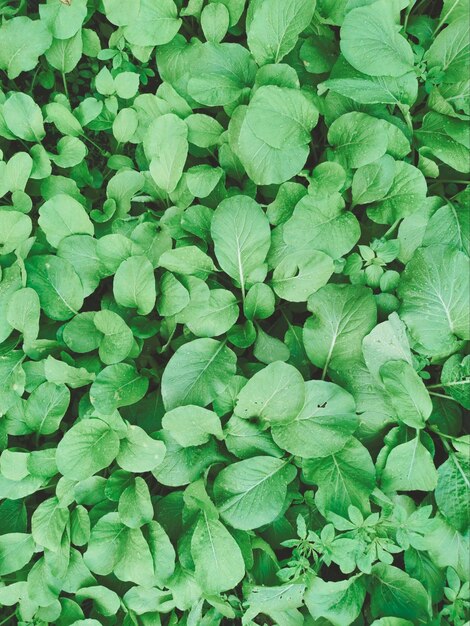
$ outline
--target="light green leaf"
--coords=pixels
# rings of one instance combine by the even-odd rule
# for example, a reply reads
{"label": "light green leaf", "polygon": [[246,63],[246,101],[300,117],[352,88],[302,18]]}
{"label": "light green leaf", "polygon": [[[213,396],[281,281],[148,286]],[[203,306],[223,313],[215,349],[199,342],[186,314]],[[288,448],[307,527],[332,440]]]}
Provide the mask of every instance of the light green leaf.
{"label": "light green leaf", "polygon": [[148,387],[149,381],[138,373],[133,365],[122,363],[110,365],[99,372],[90,389],[90,399],[96,410],[105,415],[109,415],[119,407],[131,405],[137,402],[144,397]]}
{"label": "light green leaf", "polygon": [[[14,92],[5,102],[3,109],[3,116],[8,129],[17,137],[26,141],[33,142],[40,142],[45,136],[42,113],[40,108],[28,94],[18,92]],[[6,24],[11,24],[14,20],[5,23],[1,28],[5,28]],[[26,18],[15,18],[18,19],[28,19]]]}
{"label": "light green leaf", "polygon": [[5,20],[0,28],[0,68],[6,71],[9,79],[14,79],[24,72],[34,69],[38,62],[38,58],[48,49],[52,42],[52,36],[45,25],[41,20],[32,20],[28,17],[20,16]]}
{"label": "light green leaf", "polygon": [[208,594],[216,594],[234,588],[242,579],[245,572],[245,564],[238,544],[222,523],[215,519],[209,519],[206,514],[202,513],[197,524],[191,540],[191,554],[195,567],[195,577],[202,590]]}
{"label": "light green leaf", "polygon": [[245,419],[256,417],[272,422],[288,422],[294,419],[299,413],[304,405],[305,397],[305,384],[301,374],[294,366],[279,361],[270,364],[252,376],[246,385],[240,391],[234,411],[236,415]]}
{"label": "light green leaf", "polygon": [[372,76],[400,76],[413,69],[414,58],[411,46],[399,32],[395,22],[393,11],[393,4],[383,0],[378,0],[377,2],[353,9],[346,15],[342,26],[340,43],[342,52],[349,63],[359,71]]}
{"label": "light green leaf", "polygon": [[458,339],[470,339],[469,271],[469,259],[464,253],[445,246],[433,246],[431,247],[418,249],[404,270],[398,290],[398,294],[401,300],[399,315],[406,325],[420,352],[431,355],[447,355],[456,350],[459,345]]}
{"label": "light green leaf", "polygon": [[28,564],[34,553],[35,547],[33,538],[31,534],[21,533],[9,533],[0,535],[0,575],[3,576],[17,571]]}
{"label": "light green leaf", "polygon": [[117,303],[125,307],[136,308],[139,315],[147,315],[151,312],[155,305],[156,299],[156,291],[154,271],[152,265],[146,256],[140,255],[136,255],[125,259],[118,267],[113,280],[113,293]]}
{"label": "light green leaf", "polygon": [[423,428],[432,411],[432,402],[430,397],[423,382],[410,363],[403,360],[393,360],[385,363],[379,367],[380,377],[398,417],[400,421],[413,428],[419,429]]}
{"label": "light green leaf", "polygon": [[343,581],[335,582],[326,582],[317,576],[313,578],[305,593],[305,603],[310,613],[314,619],[325,618],[334,626],[349,626],[356,620],[360,613],[364,602],[366,591],[364,578],[355,576]]}
{"label": "light green leaf", "polygon": [[328,132],[328,141],[335,149],[335,153],[341,164],[348,168],[359,168],[375,161],[384,155],[387,150],[388,140],[385,121],[381,120],[364,113],[353,111],[338,117],[332,124]]}
{"label": "light green leaf", "polygon": [[63,194],[58,194],[43,204],[39,209],[39,218],[38,222],[45,234],[50,245],[57,248],[60,243],[64,238],[74,234],[94,234],[94,227],[86,211],[82,205],[70,196]]}
{"label": "light green leaf", "polygon": [[150,162],[150,173],[156,184],[168,194],[175,190],[182,175],[188,152],[188,129],[184,121],[171,112],[157,118],[150,126],[144,139],[144,147],[146,155]]}
{"label": "light green leaf", "polygon": [[207,443],[213,434],[218,439],[222,439],[223,435],[220,420],[217,414],[212,411],[196,406],[190,405],[176,408],[168,412],[163,416],[162,423],[162,427],[168,431],[178,444],[184,447],[197,446]]}
{"label": "light green leaf", "polygon": [[272,435],[275,442],[278,446],[292,454],[306,458],[317,457],[325,457],[335,453],[342,449],[358,426],[358,421],[355,411],[356,407],[353,397],[340,387],[332,383],[321,381],[308,381],[305,385],[305,401],[304,405],[294,420],[285,423],[276,421],[272,423]]}
{"label": "light green leaf", "polygon": [[119,446],[119,439],[116,433],[105,422],[95,419],[86,419],[77,423],[68,430],[58,444],[56,458],[58,468],[62,475],[77,480],[82,480],[109,466],[118,454]]}
{"label": "light green leaf", "polygon": [[65,385],[59,385],[49,382],[44,382],[35,388],[32,392],[27,401],[25,411],[25,421],[31,430],[41,435],[48,435],[57,431],[70,403],[70,393],[68,389]]}
{"label": "light green leaf", "polygon": [[268,220],[263,211],[255,201],[246,196],[233,196],[220,204],[214,213],[211,225],[211,233],[214,243],[216,257],[223,271],[240,284],[243,295],[245,292],[245,285],[251,274],[263,264],[267,255],[270,244],[270,228]]}
{"label": "light green leaf", "polygon": [[394,447],[388,455],[381,481],[382,487],[385,491],[412,491],[416,490],[425,491],[431,491],[436,488],[438,476],[432,457],[428,449],[421,443],[419,435],[412,440]]}
{"label": "light green leaf", "polygon": [[426,623],[429,618],[428,595],[421,583],[411,577],[405,572],[395,567],[378,562],[373,568],[372,573],[375,579],[371,591],[371,608],[373,616],[379,616],[384,614]]}
{"label": "light green leaf", "polygon": [[151,437],[141,428],[135,425],[128,425],[126,436],[121,441],[118,455],[116,461],[121,468],[129,472],[138,473],[146,472],[154,470],[162,461],[165,454],[165,445],[160,441],[156,440]]}
{"label": "light green leaf", "polygon": [[277,63],[295,47],[299,36],[309,25],[315,11],[315,2],[308,0],[295,0],[287,4],[282,0],[266,0],[265,2],[257,3],[250,23],[247,29],[248,41],[248,47],[259,66],[268,63]]}
{"label": "light green leaf", "polygon": [[224,343],[211,339],[202,338],[185,344],[178,349],[167,364],[162,377],[162,396],[164,405],[167,411],[182,405],[193,404],[205,407],[224,391],[230,380],[236,371],[236,356]]}
{"label": "light green leaf", "polygon": [[246,530],[254,529],[273,522],[281,512],[287,495],[287,485],[295,479],[296,469],[285,460],[266,456],[257,456],[232,464],[219,472],[214,483],[214,497],[217,508],[223,520],[235,528]]}

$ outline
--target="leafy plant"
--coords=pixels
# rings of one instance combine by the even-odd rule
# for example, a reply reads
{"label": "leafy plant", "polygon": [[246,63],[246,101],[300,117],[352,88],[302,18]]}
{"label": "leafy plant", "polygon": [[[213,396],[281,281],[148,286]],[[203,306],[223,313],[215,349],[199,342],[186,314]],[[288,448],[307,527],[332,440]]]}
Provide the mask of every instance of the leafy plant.
{"label": "leafy plant", "polygon": [[463,412],[470,408],[469,199],[469,8],[463,0],[127,0],[0,0],[0,624],[27,626],[275,626],[465,626],[470,618],[469,569],[470,442]]}

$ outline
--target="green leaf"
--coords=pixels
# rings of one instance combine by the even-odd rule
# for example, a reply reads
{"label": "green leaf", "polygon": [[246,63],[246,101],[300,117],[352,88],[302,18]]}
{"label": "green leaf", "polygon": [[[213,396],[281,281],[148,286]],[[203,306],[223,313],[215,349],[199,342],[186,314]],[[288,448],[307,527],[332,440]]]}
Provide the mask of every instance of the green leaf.
{"label": "green leaf", "polygon": [[155,305],[156,297],[155,279],[153,268],[147,257],[138,255],[139,256],[132,256],[122,261],[115,274],[113,284],[113,291],[116,302],[122,306],[137,309],[138,314],[143,315],[148,315]]}
{"label": "green leaf", "polygon": [[381,366],[379,371],[382,382],[390,398],[392,404],[400,421],[411,427],[418,429],[423,428],[432,411],[432,402],[430,397],[422,380],[409,363],[403,360],[396,360],[386,362]]}
{"label": "green leaf", "polygon": [[68,389],[65,385],[58,385],[48,382],[44,382],[33,390],[27,401],[25,411],[25,421],[31,430],[41,435],[48,435],[57,431],[70,403],[70,393]]}
{"label": "green leaf", "polygon": [[388,141],[385,122],[364,113],[352,111],[341,116],[333,122],[328,132],[328,141],[335,149],[335,153],[340,163],[349,168],[358,168],[370,164],[384,155],[387,149]]}
{"label": "green leaf", "polygon": [[245,571],[245,564],[238,544],[222,523],[215,519],[210,519],[203,512],[198,521],[191,540],[191,554],[195,567],[195,577],[202,590],[208,594],[217,594],[235,587],[243,578]]}
{"label": "green leaf", "polygon": [[53,320],[67,320],[78,313],[83,303],[83,289],[81,281],[70,262],[57,256],[49,255],[39,255],[26,260],[27,280],[27,286],[35,290],[39,297],[41,307],[46,315]]}
{"label": "green leaf", "polygon": [[9,300],[7,312],[7,322],[14,328],[23,334],[25,345],[36,339],[39,333],[40,308],[40,304],[38,296],[36,292],[29,288],[23,288],[13,293]]}
{"label": "green leaf", "polygon": [[220,204],[214,213],[211,224],[211,235],[214,242],[216,257],[223,271],[240,284],[243,296],[245,293],[245,286],[250,277],[264,262],[270,247],[270,228],[268,220],[263,211],[255,201],[246,196],[233,196]]}
{"label": "green leaf", "polygon": [[67,507],[62,506],[58,498],[54,497],[42,502],[35,510],[31,518],[31,530],[34,541],[39,545],[55,552],[59,550],[61,543],[62,537],[69,519],[69,512]]}
{"label": "green leaf", "polygon": [[103,586],[89,586],[77,590],[75,595],[78,601],[90,599],[92,600],[98,612],[102,615],[107,616],[111,616],[116,614],[120,607],[120,597],[113,591]]}
{"label": "green leaf", "polygon": [[299,371],[291,365],[277,361],[257,372],[240,391],[234,411],[235,415],[247,419],[257,417],[272,422],[287,422],[293,420],[301,411],[305,401],[305,383]]}
{"label": "green leaf", "polygon": [[213,434],[218,439],[222,439],[223,435],[220,420],[216,413],[200,407],[190,405],[176,408],[168,412],[163,416],[162,423],[162,427],[167,430],[178,444],[184,447],[195,446],[201,445],[207,443]]}
{"label": "green leaf", "polygon": [[437,485],[435,489],[435,497],[437,505],[440,511],[452,527],[463,533],[468,527],[470,516],[470,501],[469,497],[470,483],[470,463],[468,459],[465,455],[452,453],[448,459],[438,468],[437,475]]}
{"label": "green leaf", "polygon": [[77,480],[82,480],[107,467],[117,456],[119,449],[119,438],[106,422],[95,419],[86,419],[77,423],[68,430],[58,444],[56,458],[58,469],[63,476]]}
{"label": "green leaf", "polygon": [[286,499],[288,485],[296,477],[296,469],[284,460],[272,457],[258,456],[232,464],[219,472],[214,483],[214,497],[217,508],[223,520],[235,528],[246,530],[250,530],[273,522],[281,512]]}
{"label": "green leaf", "polygon": [[[132,349],[134,342],[132,331],[118,314],[108,310],[102,310],[93,315],[93,323],[97,331],[104,335],[99,341],[99,355],[102,361],[107,365],[111,365],[126,359]],[[92,329],[91,333],[92,337],[94,333]]]}
{"label": "green leaf", "polygon": [[456,350],[459,345],[459,339],[469,339],[470,322],[469,317],[469,261],[465,254],[446,246],[433,246],[431,247],[418,249],[406,267],[400,282],[398,293],[402,302],[399,312],[400,317],[405,323],[420,352],[431,355],[446,355]]}
{"label": "green leaf", "polygon": [[352,396],[335,384],[322,381],[308,381],[305,385],[305,401],[304,405],[294,420],[286,423],[277,421],[272,423],[272,435],[275,442],[283,449],[294,455],[306,458],[317,457],[325,457],[335,453],[342,449],[356,429],[358,422],[355,412],[355,403]]}
{"label": "green leaf", "polygon": [[364,512],[370,511],[369,497],[375,487],[375,469],[368,450],[353,436],[349,441],[339,452],[325,458],[303,460],[303,475],[307,482],[318,485],[318,490],[315,502],[321,511],[331,511],[339,515],[346,516],[350,505],[354,505]]}
{"label": "green leaf", "polygon": [[3,115],[5,123],[10,131],[17,137],[26,141],[33,142],[39,142],[45,137],[45,132],[42,113],[40,108],[28,94],[18,92],[14,92],[6,101],[3,107]]}
{"label": "green leaf", "polygon": [[22,16],[20,17],[14,17],[9,20],[5,20],[0,28],[0,68],[6,71],[9,79],[15,79],[23,72],[31,70],[35,68],[38,62],[38,58],[48,49],[52,42],[52,36],[44,23],[40,20],[32,20],[27,17]]}
{"label": "green leaf", "polygon": [[225,389],[236,370],[236,356],[224,343],[211,339],[202,338],[192,341],[180,347],[172,357],[165,368],[162,378],[162,394],[163,402],[167,411],[181,405],[193,404],[204,407],[208,405]]}
{"label": "green leaf", "polygon": [[136,477],[131,485],[127,487],[120,496],[118,506],[118,511],[120,519],[125,525],[131,528],[139,528],[145,524],[151,522],[153,518],[154,512],[148,487],[145,481],[140,477]]}
{"label": "green leaf", "polygon": [[422,584],[399,569],[390,565],[379,563],[373,567],[372,574],[375,578],[371,592],[371,608],[373,616],[379,616],[384,613],[401,618],[425,622],[429,619],[428,596]]}
{"label": "green leaf", "polygon": [[421,443],[419,434],[412,440],[394,447],[388,455],[385,467],[382,476],[382,488],[387,491],[410,491],[414,490],[427,491],[431,491],[436,488],[437,480],[437,474],[431,454],[427,448]]}
{"label": "green leaf", "polygon": [[461,404],[465,409],[470,409],[470,354],[462,358],[458,355],[452,355],[444,364],[441,374],[441,381],[446,392]]}
{"label": "green leaf", "polygon": [[360,237],[360,225],[351,211],[344,211],[344,202],[338,193],[334,194],[327,193],[321,186],[317,194],[310,188],[311,193],[304,196],[295,207],[291,219],[287,220],[283,228],[283,238],[286,244],[292,248],[300,251],[304,254],[311,254],[314,249],[325,253],[334,259],[338,259],[351,250]]}
{"label": "green leaf", "polygon": [[[124,35],[128,42],[136,46],[148,46],[163,45],[171,41],[178,31],[182,22],[177,16],[177,8],[173,0],[161,0],[157,4],[150,0],[140,0],[138,9],[134,14],[135,8],[129,12],[126,11]],[[119,11],[123,11],[121,7],[117,7],[119,0],[108,0],[107,4],[108,10],[115,14]],[[110,18],[110,21],[116,22]]]}
{"label": "green leaf", "polygon": [[13,573],[19,570],[27,564],[28,564],[34,553],[35,547],[33,538],[31,534],[19,533],[8,533],[0,536],[0,574],[2,576]]}
{"label": "green leaf", "polygon": [[351,359],[362,354],[362,340],[372,329],[376,323],[376,305],[371,291],[363,286],[347,285],[327,285],[311,296],[308,302],[308,309],[314,314],[305,322],[303,338],[307,354],[312,363],[326,372],[329,367],[341,369]]}
{"label": "green leaf", "polygon": [[121,441],[119,451],[116,460],[119,466],[124,470],[135,473],[140,473],[154,470],[162,461],[165,454],[165,445],[160,441],[156,440],[151,437],[141,428],[135,425],[129,425],[125,436]]}
{"label": "green leaf", "polygon": [[344,581],[334,582],[326,582],[318,577],[313,578],[305,593],[305,603],[310,613],[314,619],[325,618],[334,626],[348,626],[356,620],[360,613],[364,602],[366,591],[364,579],[360,577],[356,576]]}
{"label": "green leaf", "polygon": [[156,184],[168,194],[175,190],[182,175],[188,152],[188,129],[186,124],[176,115],[169,113],[158,118],[152,123],[147,132],[144,141],[144,147],[146,155],[150,162],[149,168],[152,177]]}
{"label": "green leaf", "polygon": [[96,410],[105,415],[109,415],[115,410],[120,407],[131,405],[143,398],[147,390],[149,381],[138,373],[133,365],[123,363],[119,363],[105,367],[97,376],[90,389],[90,399]]}
{"label": "green leaf", "polygon": [[372,76],[400,76],[413,69],[413,54],[411,46],[403,36],[398,32],[393,13],[393,5],[385,0],[378,0],[377,2],[361,7],[352,9],[346,16],[342,25],[340,43],[342,52],[349,63],[359,71]]}
{"label": "green leaf", "polygon": [[81,204],[71,197],[64,194],[58,194],[43,204],[39,210],[39,217],[38,222],[45,234],[50,245],[56,248],[64,238],[74,234],[94,234],[94,227],[87,213]]}
{"label": "green leaf", "polygon": [[279,297],[292,302],[304,302],[308,300],[309,296],[325,285],[333,273],[334,269],[333,259],[322,252],[314,250],[307,255],[304,252],[300,253],[294,253],[287,256],[276,266],[273,275],[272,285],[275,292]]}
{"label": "green leaf", "polygon": [[48,28],[52,35],[56,39],[68,39],[74,35],[81,27],[87,14],[87,5],[86,0],[76,0],[69,5],[63,3],[58,0],[47,0],[47,3],[39,6],[39,13],[42,21]]}
{"label": "green leaf", "polygon": [[249,177],[258,185],[281,184],[299,173],[305,164],[309,153],[308,145],[311,138],[311,130],[316,126],[318,119],[318,111],[307,96],[298,90],[270,85],[260,87],[256,92],[246,110],[234,117],[240,124],[234,149]]}
{"label": "green leaf", "polygon": [[255,10],[247,30],[249,48],[259,66],[268,63],[279,63],[295,46],[299,36],[309,25],[314,13],[315,3],[305,0],[296,0],[287,5],[281,0],[269,0],[265,2],[255,4]]}

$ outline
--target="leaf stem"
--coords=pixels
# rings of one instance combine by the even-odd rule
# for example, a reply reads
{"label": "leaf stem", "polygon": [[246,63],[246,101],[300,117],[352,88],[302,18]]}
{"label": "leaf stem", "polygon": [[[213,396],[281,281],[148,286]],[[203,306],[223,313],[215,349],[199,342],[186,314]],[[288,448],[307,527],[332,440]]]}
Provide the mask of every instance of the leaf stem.
{"label": "leaf stem", "polygon": [[69,94],[66,78],[64,72],[61,73],[64,90],[65,96],[66,94],[67,99],[70,99]]}
{"label": "leaf stem", "polygon": [[458,401],[454,398],[450,396],[444,394],[438,393],[431,391],[429,391],[429,394],[433,396],[438,397],[456,402],[458,403]]}
{"label": "leaf stem", "polygon": [[467,380],[453,381],[452,381],[448,383],[438,383],[427,386],[427,390],[434,389],[443,388],[451,386],[456,386],[466,384],[470,384],[470,379]]}
{"label": "leaf stem", "polygon": [[6,623],[16,615],[16,608],[15,611],[8,616],[3,620],[0,622],[0,626],[1,626]]}
{"label": "leaf stem", "polygon": [[385,233],[382,237],[382,238],[386,238],[390,236],[396,229],[398,226],[400,222],[400,219],[397,219]]}

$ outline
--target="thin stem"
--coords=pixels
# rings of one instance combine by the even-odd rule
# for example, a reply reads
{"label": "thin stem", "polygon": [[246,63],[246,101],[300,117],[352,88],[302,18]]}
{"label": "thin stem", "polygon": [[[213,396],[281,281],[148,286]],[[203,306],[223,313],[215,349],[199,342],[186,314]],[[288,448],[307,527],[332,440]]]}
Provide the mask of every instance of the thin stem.
{"label": "thin stem", "polygon": [[453,381],[452,381],[448,383],[438,383],[427,386],[427,389],[435,389],[453,386],[457,386],[465,384],[470,384],[470,378],[469,380]]}
{"label": "thin stem", "polygon": [[438,32],[444,24],[459,2],[459,0],[455,0],[454,4],[452,6],[446,14],[442,17],[433,33],[433,37],[435,37]]}
{"label": "thin stem", "polygon": [[81,138],[87,141],[92,145],[99,151],[102,156],[107,157],[110,155],[107,151],[103,151],[101,147],[97,144],[90,138],[83,133],[79,136],[81,136]]}
{"label": "thin stem", "polygon": [[0,626],[1,626],[6,623],[14,617],[15,617],[16,613],[16,608],[15,611],[12,613],[10,615],[0,622]]}
{"label": "thin stem", "polygon": [[64,72],[61,73],[63,85],[65,94],[68,100],[69,98],[70,100],[69,93],[66,78]]}
{"label": "thin stem", "polygon": [[458,403],[458,401],[454,398],[450,396],[444,394],[438,393],[431,391],[429,391],[429,394],[433,396],[438,397],[449,400],[451,400]]}
{"label": "thin stem", "polygon": [[399,220],[398,218],[386,232],[382,237],[382,238],[386,238],[390,236],[396,229],[398,226],[400,222],[400,218]]}

